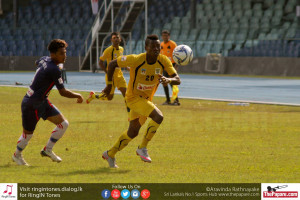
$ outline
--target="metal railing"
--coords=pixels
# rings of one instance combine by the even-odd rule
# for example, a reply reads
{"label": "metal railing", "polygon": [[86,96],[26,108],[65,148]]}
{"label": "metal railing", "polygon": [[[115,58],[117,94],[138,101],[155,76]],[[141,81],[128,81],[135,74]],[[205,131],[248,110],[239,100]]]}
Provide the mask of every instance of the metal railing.
{"label": "metal railing", "polygon": [[[81,67],[87,58],[88,55],[90,55],[90,69],[92,69],[93,58],[92,57],[93,45],[96,39],[96,46],[97,50],[96,54],[97,60],[99,56],[99,34],[105,35],[108,33],[99,33],[99,31],[103,24],[109,12],[108,12],[110,9],[111,17],[111,31],[114,31],[115,22],[118,16],[118,14],[115,19],[114,16],[114,7],[113,3],[115,2],[122,3],[120,9],[123,8],[124,3],[126,2],[130,2],[130,5],[125,11],[121,17],[121,23],[118,27],[116,25],[117,31],[120,31],[125,22],[123,21],[128,18],[129,12],[133,9],[135,1],[136,2],[146,2],[145,5],[145,10],[147,9],[147,0],[113,0],[104,0],[100,7],[91,29],[88,34],[85,40],[84,44],[79,51],[79,68]],[[131,33],[127,32],[123,34],[128,34],[130,37],[130,41],[131,39]],[[145,15],[145,19],[147,19],[147,11],[145,11]],[[147,31],[147,22],[145,25],[145,31]],[[130,52],[132,51],[130,46]],[[102,48],[101,51],[102,53]]]}
{"label": "metal railing", "polygon": [[[105,15],[107,11],[110,7],[112,4],[113,0],[104,0],[100,7],[97,15],[95,19],[91,29],[88,34],[85,40],[83,47],[80,49],[79,54],[79,62],[81,65],[81,56],[85,56],[88,52],[90,50],[93,39],[92,34],[95,29],[97,24],[101,25],[100,24],[100,17]],[[85,54],[82,54],[83,53]]]}

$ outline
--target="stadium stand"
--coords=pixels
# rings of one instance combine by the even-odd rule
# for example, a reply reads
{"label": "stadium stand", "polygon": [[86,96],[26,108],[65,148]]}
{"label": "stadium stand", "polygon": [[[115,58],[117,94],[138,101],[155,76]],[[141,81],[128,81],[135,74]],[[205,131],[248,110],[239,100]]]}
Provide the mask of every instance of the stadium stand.
{"label": "stadium stand", "polygon": [[[149,33],[160,34],[163,29],[171,30],[171,38],[179,44],[186,44],[192,47],[195,57],[204,57],[208,53],[220,53],[224,56],[257,56],[296,57],[300,57],[300,31],[297,32],[297,18],[295,15],[295,8],[298,0],[268,0],[264,1],[256,0],[243,1],[237,0],[197,0],[196,14],[197,26],[193,29],[190,25],[191,17],[189,1],[174,2],[176,0],[170,0],[167,4],[160,1],[154,0],[149,2]],[[135,26],[133,37],[136,41],[134,45],[143,38],[144,34],[141,28],[143,23],[143,18],[140,18],[138,22]],[[135,46],[133,52],[137,53],[141,46]],[[185,5],[179,8],[172,5]],[[164,15],[167,11],[168,15]]]}
{"label": "stadium stand", "polygon": [[[166,1],[156,0],[148,0],[148,33],[160,35],[162,30],[166,29],[171,31],[171,38],[179,44],[187,44],[193,49],[195,57],[204,57],[208,53],[220,53],[224,56],[253,56],[300,57],[300,33],[298,26],[298,21],[295,11],[297,0],[250,0],[246,1],[236,0],[197,0],[196,13],[196,27],[191,27],[191,22],[190,0],[170,0]],[[0,55],[5,56],[17,55],[24,56],[35,55],[39,56],[46,53],[46,46],[51,39],[59,37],[64,38],[69,44],[68,56],[77,56],[80,49],[93,22],[94,18],[91,11],[90,1],[82,0],[30,0],[29,5],[20,7],[18,11],[19,19],[18,29],[13,30],[13,13],[10,12],[0,19]],[[138,53],[144,50],[144,40],[145,32],[144,27],[145,15],[141,13],[133,28],[131,47],[133,53]],[[125,51],[129,52],[129,43],[127,43]]]}
{"label": "stadium stand", "polygon": [[218,0],[204,0],[198,3],[197,8],[197,22],[200,29],[204,28],[208,29],[208,33],[200,33],[198,40],[203,42],[204,46],[202,49],[197,46],[196,53],[197,56],[204,56],[208,53],[221,53],[225,56],[256,56],[299,57],[299,43],[296,38],[297,19],[295,15],[296,0],[286,0],[246,1],[230,0],[226,1]]}
{"label": "stadium stand", "polygon": [[48,54],[46,47],[51,40],[55,38],[64,38],[69,45],[68,52],[67,51],[68,56],[78,56],[78,51],[81,47],[87,34],[89,31],[94,19],[91,9],[90,1],[80,0],[73,1],[71,0],[30,0],[28,6],[20,6],[18,10],[18,25],[16,29],[13,28],[13,14],[11,11],[5,15],[5,17],[0,18],[0,55],[5,56],[40,56]]}
{"label": "stadium stand", "polygon": [[[189,25],[189,18],[186,16],[190,7],[190,0],[170,0],[166,1],[156,0],[148,0],[148,34],[156,34],[160,36],[163,29],[172,30],[172,40],[176,40],[180,37],[184,38],[188,38],[189,34],[195,34],[191,37],[198,37],[198,29],[191,32]],[[144,50],[144,38],[145,34],[144,29],[145,14],[142,12],[135,24],[132,33],[132,38],[134,42],[131,43],[132,49],[132,53],[139,53],[141,49]],[[182,29],[186,29],[187,31],[185,35],[180,34]],[[191,45],[195,46],[194,41]],[[126,46],[129,47],[129,41]],[[180,7],[176,5],[181,5]]]}

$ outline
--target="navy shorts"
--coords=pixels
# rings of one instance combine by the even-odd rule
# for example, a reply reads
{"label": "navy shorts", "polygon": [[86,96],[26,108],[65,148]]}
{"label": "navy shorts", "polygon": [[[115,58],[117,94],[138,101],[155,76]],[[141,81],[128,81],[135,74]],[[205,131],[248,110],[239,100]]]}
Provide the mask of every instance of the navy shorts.
{"label": "navy shorts", "polygon": [[32,99],[29,98],[25,96],[23,99],[21,106],[22,114],[22,124],[24,129],[28,131],[34,131],[37,123],[41,117],[44,121],[45,120],[49,117],[54,116],[60,114],[60,112],[48,99],[42,100],[44,101],[39,101]]}

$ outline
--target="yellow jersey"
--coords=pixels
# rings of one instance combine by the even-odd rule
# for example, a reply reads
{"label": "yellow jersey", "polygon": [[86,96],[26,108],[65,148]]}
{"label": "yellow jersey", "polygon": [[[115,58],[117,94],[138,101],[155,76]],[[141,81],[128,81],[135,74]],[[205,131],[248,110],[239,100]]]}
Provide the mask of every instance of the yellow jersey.
{"label": "yellow jersey", "polygon": [[[119,49],[117,49],[111,45],[111,46],[105,49],[101,57],[100,56],[100,60],[108,62],[107,63],[106,69],[108,69],[108,66],[111,61],[117,59],[118,57],[123,55],[123,51],[124,51],[123,47],[119,46]],[[120,68],[116,68],[114,74],[114,76],[123,76],[123,74]]]}
{"label": "yellow jersey", "polygon": [[128,84],[128,88],[126,94],[126,99],[130,100],[131,99],[137,97],[141,97],[147,99],[151,101],[158,87],[159,83],[159,78],[158,74],[162,75],[164,69],[170,76],[177,73],[168,57],[161,54],[158,55],[157,61],[153,64],[148,64],[146,60],[146,53],[141,54],[137,55],[134,54],[125,56],[118,57],[117,62],[119,67],[125,67],[130,66],[130,79]]}

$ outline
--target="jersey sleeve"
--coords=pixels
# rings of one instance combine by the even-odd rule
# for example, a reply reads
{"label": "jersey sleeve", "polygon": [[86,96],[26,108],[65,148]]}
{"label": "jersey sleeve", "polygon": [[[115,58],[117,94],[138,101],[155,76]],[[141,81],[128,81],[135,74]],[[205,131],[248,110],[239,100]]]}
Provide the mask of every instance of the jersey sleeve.
{"label": "jersey sleeve", "polygon": [[123,68],[129,66],[131,68],[133,68],[135,65],[134,64],[137,58],[137,55],[132,54],[130,55],[124,56],[120,56],[117,58],[117,62],[118,66]]}
{"label": "jersey sleeve", "polygon": [[40,61],[46,59],[47,57],[48,56],[44,56],[35,61],[35,65],[38,66]]}
{"label": "jersey sleeve", "polygon": [[163,49],[163,42],[161,42],[160,45],[160,53],[162,53]]}
{"label": "jersey sleeve", "polygon": [[164,69],[168,74],[169,75],[177,74],[177,72],[173,66],[171,61],[166,57],[164,57],[164,63],[165,69]]}
{"label": "jersey sleeve", "polygon": [[52,73],[52,78],[55,84],[57,89],[63,89],[64,87],[62,76],[61,72],[58,67],[54,69]]}
{"label": "jersey sleeve", "polygon": [[108,49],[105,49],[101,56],[100,55],[100,60],[105,61],[107,58],[108,53]]}
{"label": "jersey sleeve", "polygon": [[38,66],[40,61],[41,61],[42,58],[39,58],[39,59],[35,61],[35,65]]}

